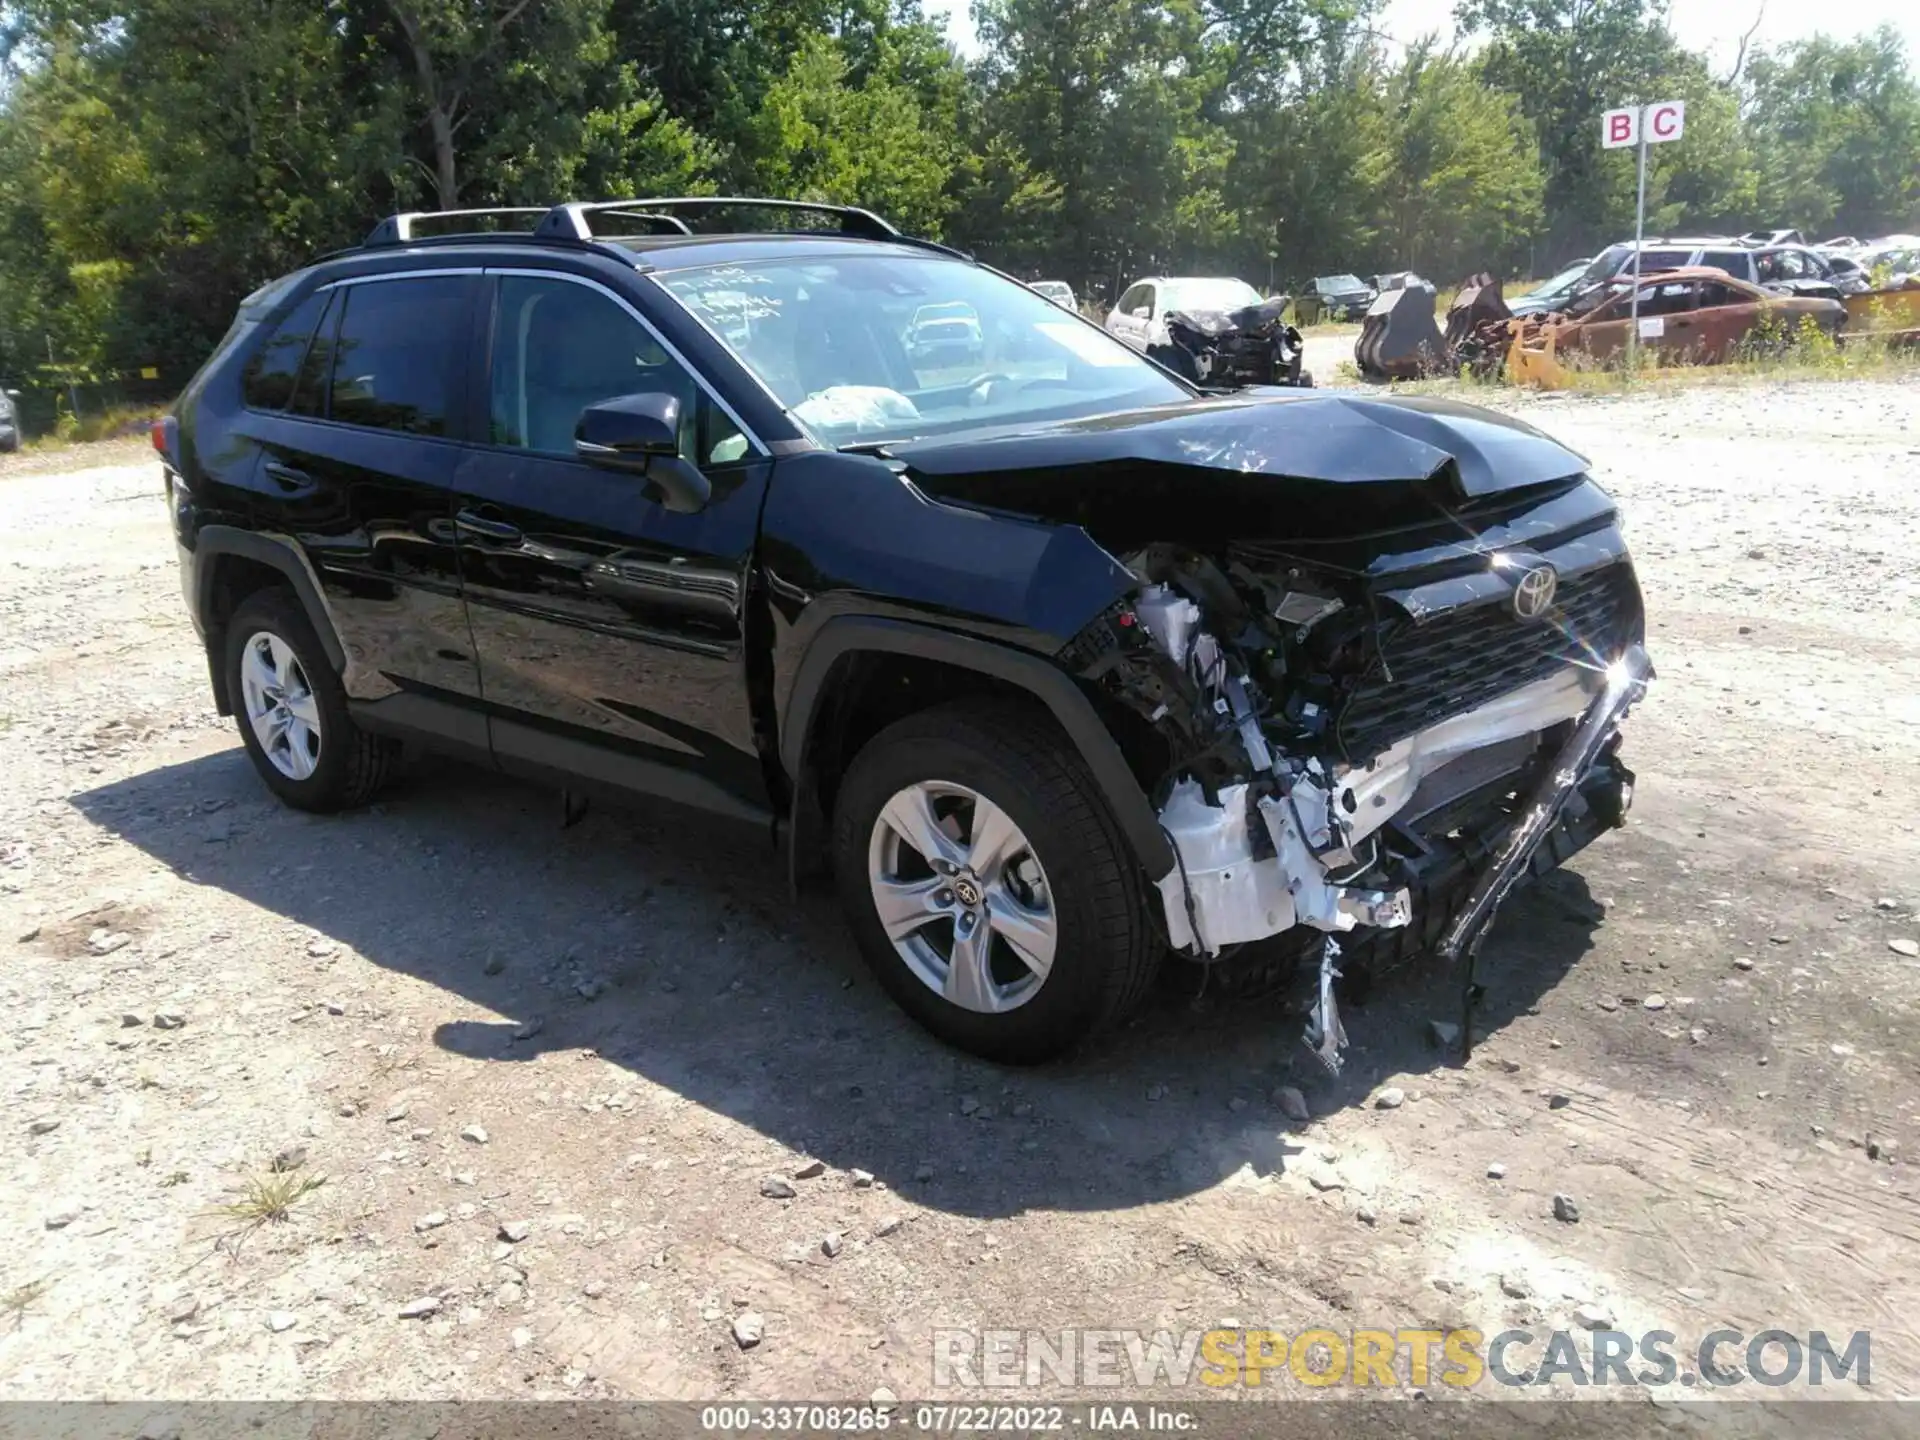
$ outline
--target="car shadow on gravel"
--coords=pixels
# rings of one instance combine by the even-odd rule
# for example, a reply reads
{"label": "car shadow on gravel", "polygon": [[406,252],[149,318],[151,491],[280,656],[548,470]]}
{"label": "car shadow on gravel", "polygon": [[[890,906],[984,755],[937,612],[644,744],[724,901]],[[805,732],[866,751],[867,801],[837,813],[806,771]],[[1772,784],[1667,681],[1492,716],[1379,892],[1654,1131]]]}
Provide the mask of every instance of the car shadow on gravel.
{"label": "car shadow on gravel", "polygon": [[[1273,1096],[1279,1085],[1300,1087],[1316,1115],[1364,1102],[1386,1077],[1417,1091],[1419,1074],[1460,1063],[1430,1041],[1429,1020],[1458,1021],[1458,978],[1429,969],[1388,977],[1346,1019],[1353,1043],[1343,1075],[1330,1078],[1300,1042],[1300,1017],[1282,996],[1241,1000],[1164,983],[1143,1016],[1066,1062],[1028,1071],[996,1067],[942,1047],[899,1013],[862,968],[830,893],[790,899],[783,862],[762,833],[672,809],[598,809],[563,829],[556,795],[478,770],[427,761],[382,803],[356,814],[315,818],[280,806],[237,748],[101,786],[73,798],[81,813],[198,885],[219,889],[444,992],[433,1038],[444,1051],[478,1062],[517,1064],[549,1051],[591,1049],[637,1075],[831,1166],[870,1170],[918,1205],[986,1218],[1035,1209],[1099,1209],[1140,1205],[1196,1193],[1240,1171],[1283,1171],[1301,1151]],[[1599,912],[1577,874],[1564,872],[1510,902],[1480,964],[1488,993],[1477,1026],[1488,1037],[1534,1005],[1588,949]],[[307,936],[259,947],[256,963],[292,972],[317,1006],[353,983],[337,956],[310,956]]]}

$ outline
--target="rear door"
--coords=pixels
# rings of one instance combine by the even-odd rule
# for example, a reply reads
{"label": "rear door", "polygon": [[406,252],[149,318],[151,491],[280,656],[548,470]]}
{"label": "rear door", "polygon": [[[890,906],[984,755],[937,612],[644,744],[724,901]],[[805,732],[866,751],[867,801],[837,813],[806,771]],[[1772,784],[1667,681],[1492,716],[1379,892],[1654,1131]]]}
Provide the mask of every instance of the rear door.
{"label": "rear door", "polygon": [[268,342],[247,382],[262,465],[255,482],[258,528],[294,539],[310,562],[348,656],[348,694],[359,701],[399,699],[389,710],[446,714],[452,741],[485,751],[485,726],[476,713],[452,714],[478,700],[478,674],[460,593],[452,498],[470,329],[482,279],[473,273],[407,273],[351,279],[323,288],[308,302],[319,311],[310,341],[300,341],[296,325]]}
{"label": "rear door", "polygon": [[1695,314],[1695,355],[1702,362],[1715,363],[1722,361],[1744,341],[1767,308],[1759,299],[1745,290],[1732,285],[1709,281],[1701,284]]}
{"label": "rear door", "polygon": [[[497,758],[502,767],[540,777],[582,777],[630,790],[661,794],[742,818],[765,818],[768,790],[752,727],[745,649],[750,582],[770,461],[766,451],[644,318],[635,303],[588,279],[557,271],[489,271],[491,325],[483,341],[482,434],[462,455],[455,515],[465,592]],[[663,390],[681,401],[683,455],[707,474],[713,497],[698,514],[669,513],[640,476],[591,467],[574,456],[574,433],[582,409],[615,396]]]}

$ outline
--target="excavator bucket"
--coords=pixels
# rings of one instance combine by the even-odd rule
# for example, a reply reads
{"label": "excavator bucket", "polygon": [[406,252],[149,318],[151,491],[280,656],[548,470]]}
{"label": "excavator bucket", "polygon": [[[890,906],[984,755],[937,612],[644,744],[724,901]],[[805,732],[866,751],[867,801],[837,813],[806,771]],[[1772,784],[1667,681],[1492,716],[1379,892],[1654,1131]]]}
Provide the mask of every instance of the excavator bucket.
{"label": "excavator bucket", "polygon": [[1466,278],[1448,309],[1445,343],[1450,351],[1455,350],[1466,340],[1486,325],[1510,320],[1513,316],[1504,301],[1501,283],[1487,271]]}
{"label": "excavator bucket", "polygon": [[1871,338],[1896,346],[1920,344],[1920,276],[1903,276],[1897,286],[1842,296],[1847,318],[1839,337],[1842,343]]}
{"label": "excavator bucket", "polygon": [[1561,390],[1570,388],[1573,383],[1572,373],[1558,360],[1557,349],[1560,327],[1557,322],[1522,318],[1511,323],[1511,341],[1506,360],[1506,377],[1509,383],[1544,390]]}
{"label": "excavator bucket", "polygon": [[1465,279],[1449,307],[1445,338],[1447,356],[1455,368],[1486,376],[1496,375],[1509,348],[1514,319],[1504,300],[1500,282],[1486,271]]}
{"label": "excavator bucket", "polygon": [[1421,285],[1382,291],[1369,310],[1355,345],[1355,360],[1362,374],[1375,379],[1405,379],[1427,374],[1445,365],[1445,342],[1435,320],[1435,292]]}

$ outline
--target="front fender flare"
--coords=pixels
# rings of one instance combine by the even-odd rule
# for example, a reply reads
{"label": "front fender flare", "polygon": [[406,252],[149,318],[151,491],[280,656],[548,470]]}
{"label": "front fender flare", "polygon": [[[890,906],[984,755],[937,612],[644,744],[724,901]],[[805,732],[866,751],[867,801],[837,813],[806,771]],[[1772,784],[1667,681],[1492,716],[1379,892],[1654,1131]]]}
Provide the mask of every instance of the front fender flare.
{"label": "front fender flare", "polygon": [[1158,817],[1120,749],[1088,699],[1071,677],[1045,658],[972,637],[904,621],[844,616],[829,620],[816,635],[798,665],[782,714],[779,744],[782,765],[797,787],[803,789],[812,731],[823,687],[840,658],[859,651],[910,655],[986,674],[1030,693],[1048,708],[1079,752],[1149,879],[1156,882],[1172,870],[1176,859]]}

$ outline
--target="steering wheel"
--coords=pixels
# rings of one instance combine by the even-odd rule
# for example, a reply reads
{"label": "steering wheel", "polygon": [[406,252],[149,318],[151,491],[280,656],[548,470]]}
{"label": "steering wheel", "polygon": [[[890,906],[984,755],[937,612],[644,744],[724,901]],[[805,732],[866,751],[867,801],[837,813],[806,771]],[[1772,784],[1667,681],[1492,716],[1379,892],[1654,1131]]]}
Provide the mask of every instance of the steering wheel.
{"label": "steering wheel", "polygon": [[983,372],[963,384],[960,388],[971,396],[985,387],[997,381],[1012,381],[1016,378],[1004,372]]}

